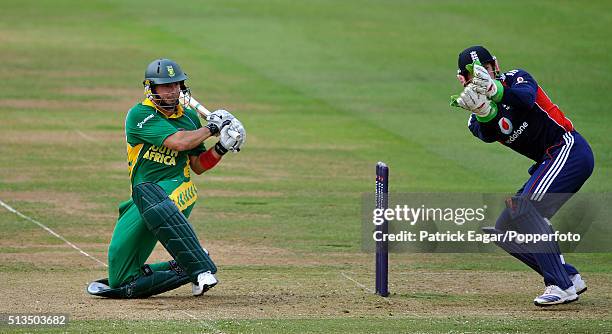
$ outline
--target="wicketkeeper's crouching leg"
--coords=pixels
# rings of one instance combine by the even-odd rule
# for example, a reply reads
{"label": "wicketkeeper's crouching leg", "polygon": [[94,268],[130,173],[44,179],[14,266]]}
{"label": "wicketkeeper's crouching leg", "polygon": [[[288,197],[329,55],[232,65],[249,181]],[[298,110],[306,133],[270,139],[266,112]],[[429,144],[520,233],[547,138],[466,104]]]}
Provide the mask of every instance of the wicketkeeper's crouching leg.
{"label": "wicketkeeper's crouching leg", "polygon": [[[569,275],[579,274],[577,270],[569,264],[563,263],[558,243],[555,241],[541,241],[537,243],[518,243],[512,240],[495,242],[498,246],[530,267],[544,277],[546,285],[556,285],[565,289],[572,285]],[[554,231],[548,220],[542,217],[527,198],[520,196],[511,198],[507,203],[508,208],[504,210],[498,219],[495,228],[485,228],[484,231],[493,234],[502,234],[508,231],[515,231],[521,234],[540,235],[547,235],[554,234]]]}
{"label": "wicketkeeper's crouching leg", "polygon": [[534,305],[539,306],[548,306],[568,303],[578,300],[578,295],[586,290],[586,285],[577,270],[572,266],[564,262],[557,241],[551,238],[544,238],[544,236],[551,236],[555,233],[548,219],[542,217],[529,198],[522,196],[515,196],[507,204],[508,208],[504,211],[498,220],[495,228],[484,228],[486,232],[505,236],[506,231],[513,231],[525,236],[541,236],[542,240],[536,241],[519,240],[520,242],[513,240],[497,241],[497,245],[528,265],[543,276],[546,287],[544,293],[534,299]]}
{"label": "wicketkeeper's crouching leg", "polygon": [[154,183],[146,182],[134,187],[132,197],[147,228],[167,250],[175,260],[176,265],[166,271],[158,271],[146,270],[147,266],[143,267],[144,274],[114,289],[108,288],[108,280],[99,280],[89,285],[88,292],[95,295],[114,298],[143,298],[174,289],[189,282],[193,283],[193,295],[199,295],[216,285],[217,281],[214,275],[217,269],[207,252],[202,248],[193,229],[183,214],[160,186]]}

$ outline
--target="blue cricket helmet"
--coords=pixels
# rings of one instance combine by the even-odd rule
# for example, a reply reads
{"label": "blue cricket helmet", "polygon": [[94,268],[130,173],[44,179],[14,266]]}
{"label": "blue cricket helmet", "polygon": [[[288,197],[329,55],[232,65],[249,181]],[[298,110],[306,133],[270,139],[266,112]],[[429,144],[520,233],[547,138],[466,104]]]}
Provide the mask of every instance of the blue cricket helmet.
{"label": "blue cricket helmet", "polygon": [[460,53],[458,59],[458,73],[466,77],[468,73],[466,66],[473,63],[476,59],[483,65],[492,62],[496,62],[496,57],[491,54],[487,49],[482,46],[472,46],[467,48]]}

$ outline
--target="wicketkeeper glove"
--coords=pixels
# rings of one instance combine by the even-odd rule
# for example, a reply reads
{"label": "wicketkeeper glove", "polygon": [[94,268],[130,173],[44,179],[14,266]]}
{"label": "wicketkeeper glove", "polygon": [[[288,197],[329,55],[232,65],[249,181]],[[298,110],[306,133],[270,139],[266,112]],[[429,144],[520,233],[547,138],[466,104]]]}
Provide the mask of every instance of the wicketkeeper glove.
{"label": "wicketkeeper glove", "polygon": [[472,83],[474,84],[475,88],[478,93],[483,94],[488,98],[497,103],[501,101],[503,94],[504,89],[503,86],[499,80],[494,80],[490,75],[486,68],[481,65],[477,60],[473,63],[466,66],[467,70],[474,75],[473,76]]}
{"label": "wicketkeeper glove", "polygon": [[474,84],[470,83],[465,88],[463,92],[459,95],[455,95],[451,96],[451,106],[463,108],[475,114],[478,121],[481,122],[487,122],[494,118],[497,114],[497,107],[496,103],[489,100],[484,94],[480,94],[477,92]]}

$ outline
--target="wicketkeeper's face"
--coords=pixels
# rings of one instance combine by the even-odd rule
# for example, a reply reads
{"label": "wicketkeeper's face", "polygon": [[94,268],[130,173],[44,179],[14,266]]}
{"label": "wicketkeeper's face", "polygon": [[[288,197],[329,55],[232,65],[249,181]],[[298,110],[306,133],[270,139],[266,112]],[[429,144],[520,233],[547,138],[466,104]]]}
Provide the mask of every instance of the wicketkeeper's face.
{"label": "wicketkeeper's face", "polygon": [[[471,81],[473,77],[471,73],[467,72],[467,76],[459,75],[457,77],[459,81],[464,87],[468,85]],[[494,63],[488,62],[490,63],[485,63],[483,66],[488,72],[492,79],[496,77]]]}

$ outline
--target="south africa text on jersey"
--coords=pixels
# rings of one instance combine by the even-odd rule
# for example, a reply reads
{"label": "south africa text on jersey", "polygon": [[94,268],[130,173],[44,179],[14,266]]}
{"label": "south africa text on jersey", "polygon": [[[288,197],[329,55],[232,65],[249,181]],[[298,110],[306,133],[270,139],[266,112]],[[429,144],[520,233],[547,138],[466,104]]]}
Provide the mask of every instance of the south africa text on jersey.
{"label": "south africa text on jersey", "polygon": [[146,159],[167,165],[172,166],[176,166],[176,158],[179,152],[174,150],[169,149],[164,146],[159,147],[154,145],[153,144],[141,158]]}

